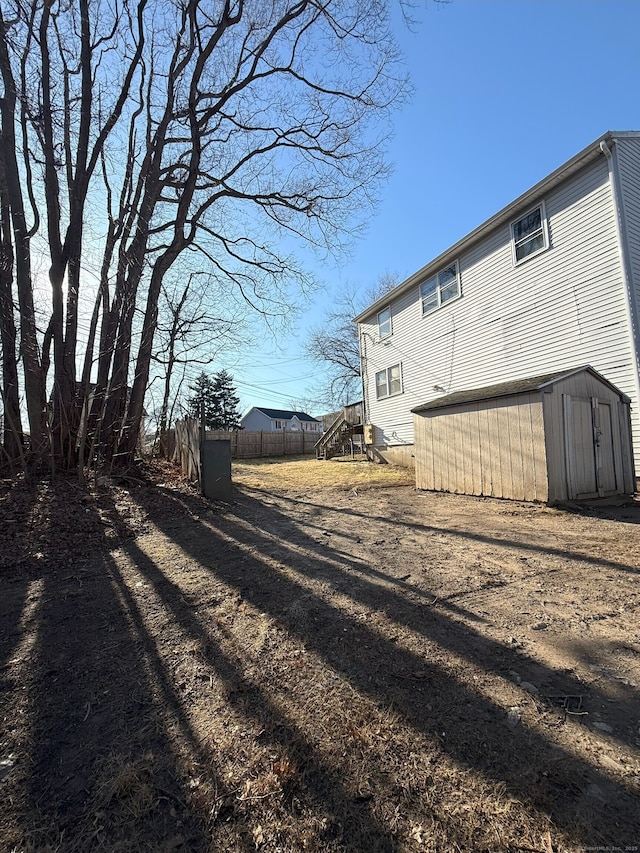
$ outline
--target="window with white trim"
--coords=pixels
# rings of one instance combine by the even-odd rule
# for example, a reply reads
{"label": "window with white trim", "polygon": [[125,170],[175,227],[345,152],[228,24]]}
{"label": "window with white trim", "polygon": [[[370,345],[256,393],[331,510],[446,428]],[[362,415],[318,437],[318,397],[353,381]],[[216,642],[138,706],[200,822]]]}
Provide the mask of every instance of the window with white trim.
{"label": "window with white trim", "polygon": [[376,390],[376,398],[381,399],[402,393],[402,379],[401,364],[397,364],[380,371],[375,374]]}
{"label": "window with white trim", "polygon": [[276,420],[275,423],[275,429],[277,430],[281,430],[285,429],[286,423],[284,420]]}
{"label": "window with white trim", "polygon": [[438,309],[450,301],[460,296],[460,281],[458,263],[454,262],[420,285],[420,293],[423,315]]}
{"label": "window with white trim", "polygon": [[524,216],[511,223],[511,232],[513,259],[515,265],[527,260],[531,257],[545,251],[549,247],[547,223],[544,205],[543,203],[528,211]]}
{"label": "window with white trim", "polygon": [[389,306],[378,313],[377,317],[378,325],[378,332],[380,340],[390,336],[392,332],[391,313],[391,308]]}

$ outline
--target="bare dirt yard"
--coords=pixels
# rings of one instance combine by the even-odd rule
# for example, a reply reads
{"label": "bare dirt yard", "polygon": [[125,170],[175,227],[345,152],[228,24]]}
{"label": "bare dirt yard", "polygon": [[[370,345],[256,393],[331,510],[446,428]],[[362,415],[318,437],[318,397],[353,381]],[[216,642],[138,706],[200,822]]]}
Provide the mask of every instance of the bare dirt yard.
{"label": "bare dirt yard", "polygon": [[220,505],[203,499],[168,466],[142,467],[126,480],[101,480],[86,487],[61,478],[32,485],[4,480],[0,488],[0,850],[22,851],[518,851],[639,850],[640,840],[640,506],[577,510],[414,491],[409,472],[358,462],[303,461],[236,465],[234,502]]}

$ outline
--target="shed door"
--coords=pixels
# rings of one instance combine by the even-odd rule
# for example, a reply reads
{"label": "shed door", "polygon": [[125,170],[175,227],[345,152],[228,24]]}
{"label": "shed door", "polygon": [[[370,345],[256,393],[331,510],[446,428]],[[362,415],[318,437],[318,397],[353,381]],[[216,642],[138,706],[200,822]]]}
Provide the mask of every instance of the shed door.
{"label": "shed door", "polygon": [[614,440],[612,410],[611,404],[597,399],[593,410],[594,418],[594,438],[596,453],[597,476],[598,492],[600,496],[615,494],[618,490],[617,486],[614,453]]}
{"label": "shed door", "polygon": [[596,398],[565,396],[565,439],[568,467],[569,497],[575,499],[584,499],[602,497],[617,493],[617,488],[614,453],[613,421],[610,403]]}

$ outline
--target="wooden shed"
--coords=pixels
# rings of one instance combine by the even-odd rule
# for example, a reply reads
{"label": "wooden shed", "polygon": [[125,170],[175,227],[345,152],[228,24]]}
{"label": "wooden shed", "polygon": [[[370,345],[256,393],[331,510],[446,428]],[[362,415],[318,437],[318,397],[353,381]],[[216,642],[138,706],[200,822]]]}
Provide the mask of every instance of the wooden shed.
{"label": "wooden shed", "polygon": [[449,394],[414,408],[416,488],[550,503],[632,495],[635,489],[631,435],[629,398],[588,365],[576,369]]}

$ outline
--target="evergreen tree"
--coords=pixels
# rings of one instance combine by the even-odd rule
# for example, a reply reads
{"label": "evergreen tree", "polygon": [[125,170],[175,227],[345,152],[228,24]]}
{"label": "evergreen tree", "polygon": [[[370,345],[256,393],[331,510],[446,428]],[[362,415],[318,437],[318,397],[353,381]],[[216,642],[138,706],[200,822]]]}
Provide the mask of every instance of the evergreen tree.
{"label": "evergreen tree", "polygon": [[188,388],[195,393],[187,399],[188,415],[200,421],[203,402],[204,408],[205,428],[209,430],[232,430],[240,428],[240,415],[238,411],[239,399],[236,395],[232,375],[223,369],[212,377],[203,371]]}
{"label": "evergreen tree", "polygon": [[211,430],[216,428],[214,424],[216,420],[216,407],[214,401],[214,380],[207,374],[203,371],[198,376],[193,385],[188,386],[190,390],[194,392],[192,397],[187,398],[187,408],[189,416],[200,421],[202,413],[202,405],[204,402],[204,410],[205,428]]}
{"label": "evergreen tree", "polygon": [[213,408],[213,419],[216,424],[215,429],[233,430],[240,429],[240,414],[238,410],[239,399],[236,395],[232,375],[223,369],[214,376],[212,396]]}

